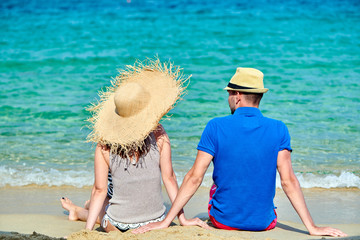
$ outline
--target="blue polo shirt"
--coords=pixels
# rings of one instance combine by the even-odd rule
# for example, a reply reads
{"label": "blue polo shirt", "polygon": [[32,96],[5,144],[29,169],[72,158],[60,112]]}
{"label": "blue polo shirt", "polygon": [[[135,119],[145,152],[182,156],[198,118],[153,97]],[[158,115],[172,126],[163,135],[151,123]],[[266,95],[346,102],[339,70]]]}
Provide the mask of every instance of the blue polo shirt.
{"label": "blue polo shirt", "polygon": [[211,201],[212,206],[210,213],[218,222],[231,227],[246,230],[258,231],[263,230],[276,218],[274,211],[273,199],[275,195],[276,183],[277,156],[279,151],[286,149],[291,151],[290,140],[290,136],[286,125],[280,121],[264,117],[258,108],[242,107],[237,109],[233,115],[219,118],[215,118],[209,121],[202,135],[199,143],[197,149],[208,153],[213,156],[214,171],[213,172],[213,180],[217,187],[217,189]]}

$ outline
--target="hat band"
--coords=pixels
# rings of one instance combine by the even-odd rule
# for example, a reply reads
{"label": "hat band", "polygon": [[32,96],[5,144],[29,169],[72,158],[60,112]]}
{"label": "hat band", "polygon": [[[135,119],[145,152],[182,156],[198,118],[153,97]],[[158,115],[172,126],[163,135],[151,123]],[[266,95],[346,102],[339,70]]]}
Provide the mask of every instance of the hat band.
{"label": "hat band", "polygon": [[234,89],[258,89],[256,88],[246,87],[237,85],[229,82],[227,86],[228,87]]}

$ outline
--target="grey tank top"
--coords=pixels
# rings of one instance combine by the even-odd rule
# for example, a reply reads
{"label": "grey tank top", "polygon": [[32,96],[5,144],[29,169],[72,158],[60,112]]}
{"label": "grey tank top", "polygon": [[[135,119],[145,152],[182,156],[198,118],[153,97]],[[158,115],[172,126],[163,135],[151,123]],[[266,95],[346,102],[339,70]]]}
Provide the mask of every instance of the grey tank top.
{"label": "grey tank top", "polygon": [[132,161],[115,154],[110,153],[110,161],[109,165],[113,183],[113,196],[106,212],[113,220],[124,223],[135,223],[144,222],[155,219],[164,214],[166,209],[164,205],[161,188],[160,154],[157,145],[154,134],[150,133],[150,149],[148,153],[140,157],[137,163],[132,163]]}

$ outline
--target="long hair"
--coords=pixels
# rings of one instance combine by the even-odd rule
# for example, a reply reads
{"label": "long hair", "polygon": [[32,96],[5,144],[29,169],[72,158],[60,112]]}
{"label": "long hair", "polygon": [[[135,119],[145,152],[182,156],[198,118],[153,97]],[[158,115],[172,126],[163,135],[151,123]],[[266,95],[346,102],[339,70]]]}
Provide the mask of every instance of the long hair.
{"label": "long hair", "polygon": [[110,144],[107,144],[106,146],[113,154],[117,154],[118,155],[122,158],[131,158],[136,157],[137,162],[138,160],[141,156],[147,155],[146,154],[150,151],[151,145],[151,133],[143,142],[143,144],[136,149],[126,150],[120,146],[119,145],[116,149],[112,148]]}

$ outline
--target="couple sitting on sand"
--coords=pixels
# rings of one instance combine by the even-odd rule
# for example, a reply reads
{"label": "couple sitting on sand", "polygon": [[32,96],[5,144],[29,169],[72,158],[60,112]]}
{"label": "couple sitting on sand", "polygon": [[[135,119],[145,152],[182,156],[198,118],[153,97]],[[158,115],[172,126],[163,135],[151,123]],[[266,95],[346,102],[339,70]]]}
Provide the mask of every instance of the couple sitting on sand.
{"label": "couple sitting on sand", "polygon": [[[225,89],[229,93],[228,100],[232,115],[212,119],[207,125],[198,144],[198,153],[193,166],[185,177],[179,190],[172,166],[170,141],[164,129],[159,123],[160,119],[171,109],[181,97],[185,89],[184,83],[187,79],[183,78],[178,69],[170,65],[162,64],[157,60],[137,63],[120,73],[107,91],[101,94],[99,103],[89,109],[93,115],[90,120],[93,130],[89,136],[89,140],[97,143],[95,154],[95,181],[90,199],[85,208],[78,207],[65,197],[61,199],[63,207],[69,211],[69,220],[86,220],[86,229],[92,229],[97,221],[107,231],[124,231],[134,228],[133,233],[139,233],[168,227],[174,218],[178,216],[180,224],[185,226],[196,225],[211,229],[206,223],[197,218],[185,219],[183,208],[199,187],[210,162],[214,164],[213,180],[208,207],[209,218],[213,226],[219,229],[260,231],[273,229],[278,221],[273,201],[276,187],[276,169],[279,172],[283,189],[311,235],[347,236],[342,231],[328,227],[316,227],[308,210],[298,181],[292,169],[291,156],[290,136],[286,125],[280,121],[264,117],[258,108],[262,97],[269,89],[264,88],[262,71],[251,68],[238,68]],[[161,191],[161,178],[172,203],[172,207],[166,216]]]}

